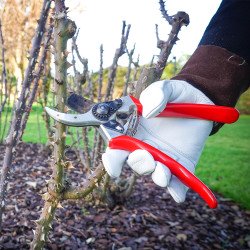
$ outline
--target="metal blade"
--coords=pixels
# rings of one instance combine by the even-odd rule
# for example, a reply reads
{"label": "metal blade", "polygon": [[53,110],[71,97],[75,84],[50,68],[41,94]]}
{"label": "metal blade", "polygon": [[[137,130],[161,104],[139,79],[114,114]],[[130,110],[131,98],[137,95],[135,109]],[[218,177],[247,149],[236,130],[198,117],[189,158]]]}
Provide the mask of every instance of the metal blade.
{"label": "metal blade", "polygon": [[50,116],[55,120],[66,125],[71,126],[77,127],[92,126],[97,126],[103,123],[99,120],[98,120],[92,115],[92,111],[91,110],[86,113],[82,114],[68,114],[56,111],[47,107],[45,107],[45,110],[48,114]]}
{"label": "metal blade", "polygon": [[[68,114],[59,112],[54,110],[47,107],[45,109],[48,114],[54,119],[59,122],[69,126],[79,127],[90,126],[97,126],[102,124],[111,122],[113,120],[120,125],[118,131],[121,132],[120,127],[122,127],[126,124],[131,121],[131,116],[135,116],[133,114],[137,112],[136,106],[129,96],[126,96],[119,99],[112,101],[104,102],[95,104],[88,112],[81,114]],[[76,106],[73,108],[80,107],[75,100],[71,102]],[[115,130],[117,126],[114,127],[111,123],[110,129],[111,127]],[[73,99],[75,99],[75,95]]]}

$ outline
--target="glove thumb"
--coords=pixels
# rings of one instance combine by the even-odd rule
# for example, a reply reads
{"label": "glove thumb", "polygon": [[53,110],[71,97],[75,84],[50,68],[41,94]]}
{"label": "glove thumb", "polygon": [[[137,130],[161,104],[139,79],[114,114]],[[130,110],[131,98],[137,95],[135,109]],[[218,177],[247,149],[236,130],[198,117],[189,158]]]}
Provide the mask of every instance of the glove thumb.
{"label": "glove thumb", "polygon": [[[154,83],[149,86],[141,93],[140,97],[140,101],[143,107],[143,111],[142,113],[143,117],[148,118],[154,117],[156,116],[163,111],[166,106],[166,102],[167,103],[172,91],[172,86],[169,84],[165,84],[165,87],[164,85],[164,81],[159,81]],[[168,88],[167,90],[165,89]]]}

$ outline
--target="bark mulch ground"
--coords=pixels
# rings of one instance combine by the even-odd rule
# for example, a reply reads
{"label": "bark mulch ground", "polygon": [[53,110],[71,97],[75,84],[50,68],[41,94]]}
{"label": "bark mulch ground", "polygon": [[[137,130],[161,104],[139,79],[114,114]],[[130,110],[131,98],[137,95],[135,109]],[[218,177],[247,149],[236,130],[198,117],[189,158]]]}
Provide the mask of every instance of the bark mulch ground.
{"label": "bark mulch ground", "polygon": [[[52,231],[49,236],[50,242],[46,244],[46,249],[118,249],[122,250],[145,249],[190,249],[194,250],[203,249],[250,249],[250,212],[242,209],[231,201],[216,194],[219,204],[218,209],[210,210],[197,195],[190,191],[185,204],[176,204],[163,189],[156,187],[149,178],[143,176],[137,183],[133,195],[122,204],[116,205],[112,210],[103,204],[91,201],[65,201],[62,208],[57,211]],[[49,179],[51,171],[49,164],[50,157],[48,152],[38,145],[21,143],[18,147],[14,163],[12,168],[7,197],[7,203],[2,232],[0,236],[0,249],[28,249],[33,236],[35,225],[33,221],[38,219],[43,203],[40,195],[46,191],[45,179]],[[76,164],[76,168],[70,175],[73,184],[84,182],[81,164]],[[0,166],[3,156],[4,148],[0,144]]]}

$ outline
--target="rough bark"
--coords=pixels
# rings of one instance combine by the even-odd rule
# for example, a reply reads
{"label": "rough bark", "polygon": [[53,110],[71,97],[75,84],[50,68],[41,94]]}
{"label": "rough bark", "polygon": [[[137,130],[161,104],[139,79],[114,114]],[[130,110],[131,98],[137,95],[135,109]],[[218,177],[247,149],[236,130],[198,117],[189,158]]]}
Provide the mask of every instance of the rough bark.
{"label": "rough bark", "polygon": [[[54,217],[55,210],[59,206],[62,193],[66,187],[65,179],[66,175],[65,170],[67,167],[64,154],[65,148],[66,126],[60,123],[56,122],[55,128],[55,132],[53,140],[54,149],[53,152],[53,172],[48,184],[48,191],[44,196],[45,203],[38,223],[36,229],[33,241],[31,245],[31,249],[42,249],[50,231],[50,226]],[[58,111],[65,112],[65,108],[67,89],[67,69],[69,65],[67,58],[67,41],[74,36],[76,30],[76,26],[74,22],[67,18],[66,8],[63,0],[56,0],[55,3],[54,30],[54,40],[53,44],[55,52],[54,56],[55,58],[55,103]]]}

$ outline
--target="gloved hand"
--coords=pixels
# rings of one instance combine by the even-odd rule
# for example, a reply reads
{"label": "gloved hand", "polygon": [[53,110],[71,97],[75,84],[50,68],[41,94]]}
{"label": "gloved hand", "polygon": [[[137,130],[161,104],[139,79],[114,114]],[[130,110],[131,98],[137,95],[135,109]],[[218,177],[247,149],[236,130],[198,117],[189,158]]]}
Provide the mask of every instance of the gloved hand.
{"label": "gloved hand", "polygon": [[[141,93],[140,100],[143,106],[143,113],[135,136],[134,137],[143,141],[160,150],[177,161],[193,173],[204,146],[206,140],[212,130],[213,122],[203,120],[195,119],[155,117],[165,108],[168,102],[175,103],[186,103],[209,104],[213,104],[211,100],[200,91],[185,81],[175,80],[167,80],[153,83]],[[154,160],[151,154],[144,150],[139,149],[131,153],[127,151],[111,149],[107,148],[106,152],[102,155],[102,160],[107,173],[114,178],[118,177],[121,173],[122,167],[126,161],[129,166],[139,175],[145,175],[150,174],[154,183],[164,188],[167,188],[170,194],[176,202],[184,202],[188,188],[176,177],[172,175],[169,169],[161,163]]]}

